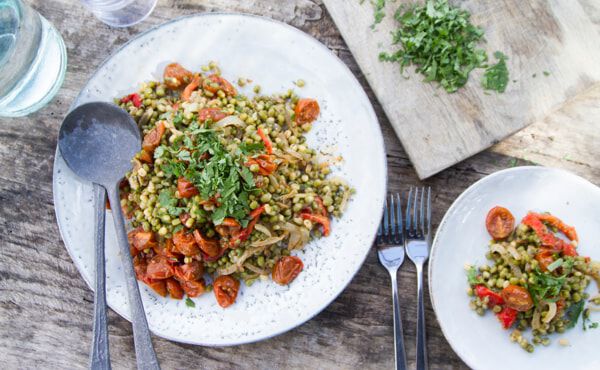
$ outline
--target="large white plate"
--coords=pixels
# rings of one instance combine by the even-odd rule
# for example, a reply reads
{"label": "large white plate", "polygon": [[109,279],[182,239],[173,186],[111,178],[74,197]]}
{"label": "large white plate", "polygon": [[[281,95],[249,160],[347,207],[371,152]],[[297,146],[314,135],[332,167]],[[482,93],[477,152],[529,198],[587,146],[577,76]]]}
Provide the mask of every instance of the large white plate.
{"label": "large white plate", "polygon": [[[468,188],[452,205],[442,221],[433,244],[429,269],[429,280],[432,303],[439,322],[444,334],[454,350],[468,365],[475,369],[505,370],[530,369],[600,369],[598,346],[600,342],[600,329],[582,331],[581,320],[575,328],[561,335],[551,335],[552,343],[549,347],[538,346],[533,354],[527,353],[516,344],[509,341],[510,330],[503,330],[495,317],[490,314],[480,317],[468,307],[469,298],[466,294],[467,283],[464,267],[465,263],[481,265],[488,262],[485,257],[489,236],[485,227],[485,217],[490,208],[500,204],[512,212],[517,222],[530,210],[550,212],[576,228],[580,238],[579,253],[596,260],[600,259],[600,189],[586,180],[562,170],[539,167],[517,167],[489,175]],[[566,338],[571,345],[565,348],[558,343],[558,338]],[[594,294],[596,287],[593,281],[587,291]],[[596,322],[600,319],[596,313]]]}
{"label": "large white plate", "polygon": [[[256,341],[282,333],[295,327],[317,314],[341,293],[361,266],[371,245],[381,215],[386,183],[386,163],[382,137],[376,116],[363,89],[347,67],[323,45],[295,28],[264,18],[244,15],[212,13],[181,18],[160,26],[140,35],[125,45],[99,67],[75,101],[73,107],[89,101],[107,101],[136,89],[140,82],[161,78],[163,68],[168,62],[177,61],[193,71],[212,60],[218,62],[225,77],[235,81],[239,77],[251,78],[262,86],[263,93],[276,93],[295,87],[292,82],[301,78],[306,81],[306,87],[296,90],[301,95],[318,99],[323,111],[308,138],[310,144],[323,149],[333,146],[345,159],[335,174],[347,179],[357,192],[342,219],[333,223],[331,236],[310,244],[300,255],[306,268],[289,287],[282,287],[270,282],[260,282],[249,288],[243,286],[235,305],[225,310],[217,305],[212,293],[196,299],[196,308],[187,308],[184,302],[159,297],[141,283],[141,292],[150,327],[155,334],[176,341],[204,345],[231,345]],[[93,209],[91,185],[76,178],[67,167],[57,151],[54,169],[54,198],[58,223],[67,249],[88,285],[93,281]],[[109,306],[128,320],[130,315],[112,220],[109,213],[106,224],[107,296]],[[243,93],[252,94],[250,86]]]}

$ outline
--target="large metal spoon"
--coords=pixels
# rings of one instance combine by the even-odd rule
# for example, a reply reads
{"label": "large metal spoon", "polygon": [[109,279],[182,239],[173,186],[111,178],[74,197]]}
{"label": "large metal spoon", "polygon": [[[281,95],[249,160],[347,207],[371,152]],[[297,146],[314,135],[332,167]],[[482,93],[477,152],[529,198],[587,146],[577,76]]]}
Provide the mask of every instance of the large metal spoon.
{"label": "large metal spoon", "polygon": [[[59,151],[71,170],[80,177],[95,184],[95,192],[96,206],[102,208],[104,204],[98,204],[104,197],[104,188],[107,192],[112,211],[127,286],[133,329],[135,349],[138,369],[160,369],[153,346],[131,258],[119,196],[119,184],[125,173],[131,169],[131,159],[140,148],[140,133],[136,124],[127,112],[112,104],[99,102],[81,105],[69,113],[64,120],[59,133]],[[94,336],[94,343],[92,347],[92,368],[109,368],[108,347],[108,340],[105,309],[95,307]],[[97,253],[96,270],[96,305],[105,301],[104,260],[103,253]],[[95,240],[103,244],[103,237],[98,239],[98,231]],[[97,221],[103,222],[104,216],[97,217]],[[97,245],[96,249],[103,249],[104,245]],[[99,358],[95,366],[94,358]]]}

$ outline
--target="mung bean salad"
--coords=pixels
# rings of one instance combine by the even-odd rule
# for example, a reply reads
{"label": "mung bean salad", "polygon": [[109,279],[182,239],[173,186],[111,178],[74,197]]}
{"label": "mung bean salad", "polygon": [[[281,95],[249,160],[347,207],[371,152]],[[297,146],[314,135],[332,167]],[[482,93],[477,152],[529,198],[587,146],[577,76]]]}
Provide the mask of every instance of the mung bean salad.
{"label": "mung bean salad", "polygon": [[[494,207],[489,212],[486,219],[486,227],[492,237],[486,257],[492,264],[478,267],[466,265],[469,284],[468,295],[472,297],[470,307],[482,316],[489,310],[495,314],[504,329],[513,329],[510,335],[510,340],[518,344],[526,351],[533,352],[536,345],[550,345],[549,335],[563,332],[574,327],[581,317],[584,330],[596,328],[598,324],[590,321],[590,312],[599,310],[600,295],[589,296],[585,291],[593,279],[600,289],[600,265],[588,257],[580,256],[577,251],[579,239],[575,228],[566,224],[555,216],[548,213],[529,212],[515,228],[514,217],[509,210],[503,207]],[[525,338],[524,331],[531,329],[532,340]],[[560,339],[560,344],[567,345],[566,339]]]}
{"label": "mung bean salad", "polygon": [[[129,112],[136,121],[143,136],[142,150],[133,158],[133,167],[121,185],[121,206],[131,222],[133,229],[129,234],[130,248],[137,277],[160,295],[180,299],[187,295],[186,303],[194,305],[190,299],[212,290],[219,305],[226,308],[235,302],[242,281],[249,285],[258,280],[271,279],[281,285],[290,284],[303,269],[303,262],[296,254],[313,238],[327,237],[331,232],[331,217],[340,217],[353,191],[343,180],[330,176],[331,166],[340,159],[324,155],[309,147],[305,135],[317,121],[320,111],[319,102],[310,98],[300,98],[292,90],[273,96],[260,95],[260,86],[255,85],[253,98],[241,94],[234,85],[221,76],[219,68],[213,62],[194,73],[176,63],[167,64],[162,80],[144,83],[138,92],[116,99],[116,103]],[[239,78],[236,83],[240,87],[250,84],[250,80]]]}

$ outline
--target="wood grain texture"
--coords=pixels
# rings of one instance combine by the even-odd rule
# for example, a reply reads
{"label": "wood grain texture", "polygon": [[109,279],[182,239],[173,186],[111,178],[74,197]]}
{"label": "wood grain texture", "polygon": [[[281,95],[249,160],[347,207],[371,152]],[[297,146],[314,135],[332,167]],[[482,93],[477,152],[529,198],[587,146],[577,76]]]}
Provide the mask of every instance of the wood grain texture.
{"label": "wood grain texture", "polygon": [[[536,0],[532,1],[510,0],[468,0],[452,2],[471,12],[473,23],[484,28],[487,42],[483,45],[492,59],[493,51],[500,50],[509,56],[508,65],[512,80],[504,94],[486,93],[480,86],[481,70],[473,71],[468,85],[451,95],[434,84],[424,84],[422,75],[416,75],[413,68],[409,68],[402,75],[397,64],[379,62],[378,55],[381,51],[397,50],[398,46],[391,46],[390,32],[398,27],[392,16],[400,4],[411,4],[413,0],[388,1],[384,20],[372,30],[373,10],[369,2],[328,0],[323,0],[383,107],[420,177],[425,178],[486,148],[533,122],[541,119],[600,82],[600,70],[595,62],[600,56],[600,48],[597,41],[600,33],[597,17],[600,3],[589,1]],[[549,76],[544,75],[544,71],[551,71]]]}
{"label": "wood grain texture", "polygon": [[[26,118],[0,120],[0,290],[0,369],[84,369],[88,366],[93,310],[93,293],[85,284],[68,255],[60,238],[55,219],[52,198],[52,165],[60,123],[68,108],[88,77],[108,55],[134,35],[154,25],[181,15],[206,11],[243,11],[275,18],[299,27],[328,46],[351,68],[367,92],[376,110],[384,136],[389,166],[388,173],[390,191],[405,191],[411,185],[430,184],[435,192],[433,220],[436,225],[455,198],[469,185],[488,174],[507,167],[529,163],[527,159],[543,164],[568,168],[599,185],[600,133],[600,89],[590,90],[586,97],[572,100],[571,104],[489,150],[421,182],[379,104],[329,15],[321,3],[307,0],[265,0],[161,1],[148,21],[128,29],[111,29],[97,21],[77,2],[70,0],[33,0],[31,4],[60,29],[67,45],[69,62],[65,84],[55,99],[44,109]],[[390,287],[387,274],[372,252],[348,288],[323,312],[305,324],[283,335],[259,343],[223,348],[209,348],[180,344],[154,337],[154,343],[163,369],[205,368],[210,369],[391,369],[393,365],[393,336]],[[407,261],[400,271],[399,286],[408,356],[413,368],[415,353],[416,283],[414,267]],[[131,324],[109,309],[111,357],[114,369],[135,369]],[[426,294],[429,359],[432,369],[466,369],[442,335]]]}

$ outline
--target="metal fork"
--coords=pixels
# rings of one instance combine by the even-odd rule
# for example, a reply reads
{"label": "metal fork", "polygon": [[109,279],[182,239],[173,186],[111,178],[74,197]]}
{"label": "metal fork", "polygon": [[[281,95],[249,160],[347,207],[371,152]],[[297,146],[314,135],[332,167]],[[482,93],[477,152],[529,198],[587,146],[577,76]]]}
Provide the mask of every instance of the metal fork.
{"label": "metal fork", "polygon": [[397,273],[398,269],[403,263],[405,255],[402,216],[402,210],[400,197],[398,193],[389,195],[389,208],[388,205],[388,200],[385,201],[383,217],[379,229],[377,237],[378,258],[381,264],[386,268],[390,275],[392,284],[393,302],[393,309],[395,356],[396,370],[402,370],[407,369],[406,354],[404,346],[404,341],[397,286]]}
{"label": "metal fork", "polygon": [[417,370],[421,370],[428,369],[427,352],[426,347],[425,318],[423,296],[423,267],[429,256],[429,250],[431,243],[431,189],[427,188],[427,199],[425,199],[425,188],[420,189],[411,187],[408,196],[406,209],[405,238],[406,253],[411,261],[415,264],[417,275],[418,306],[416,366]]}

